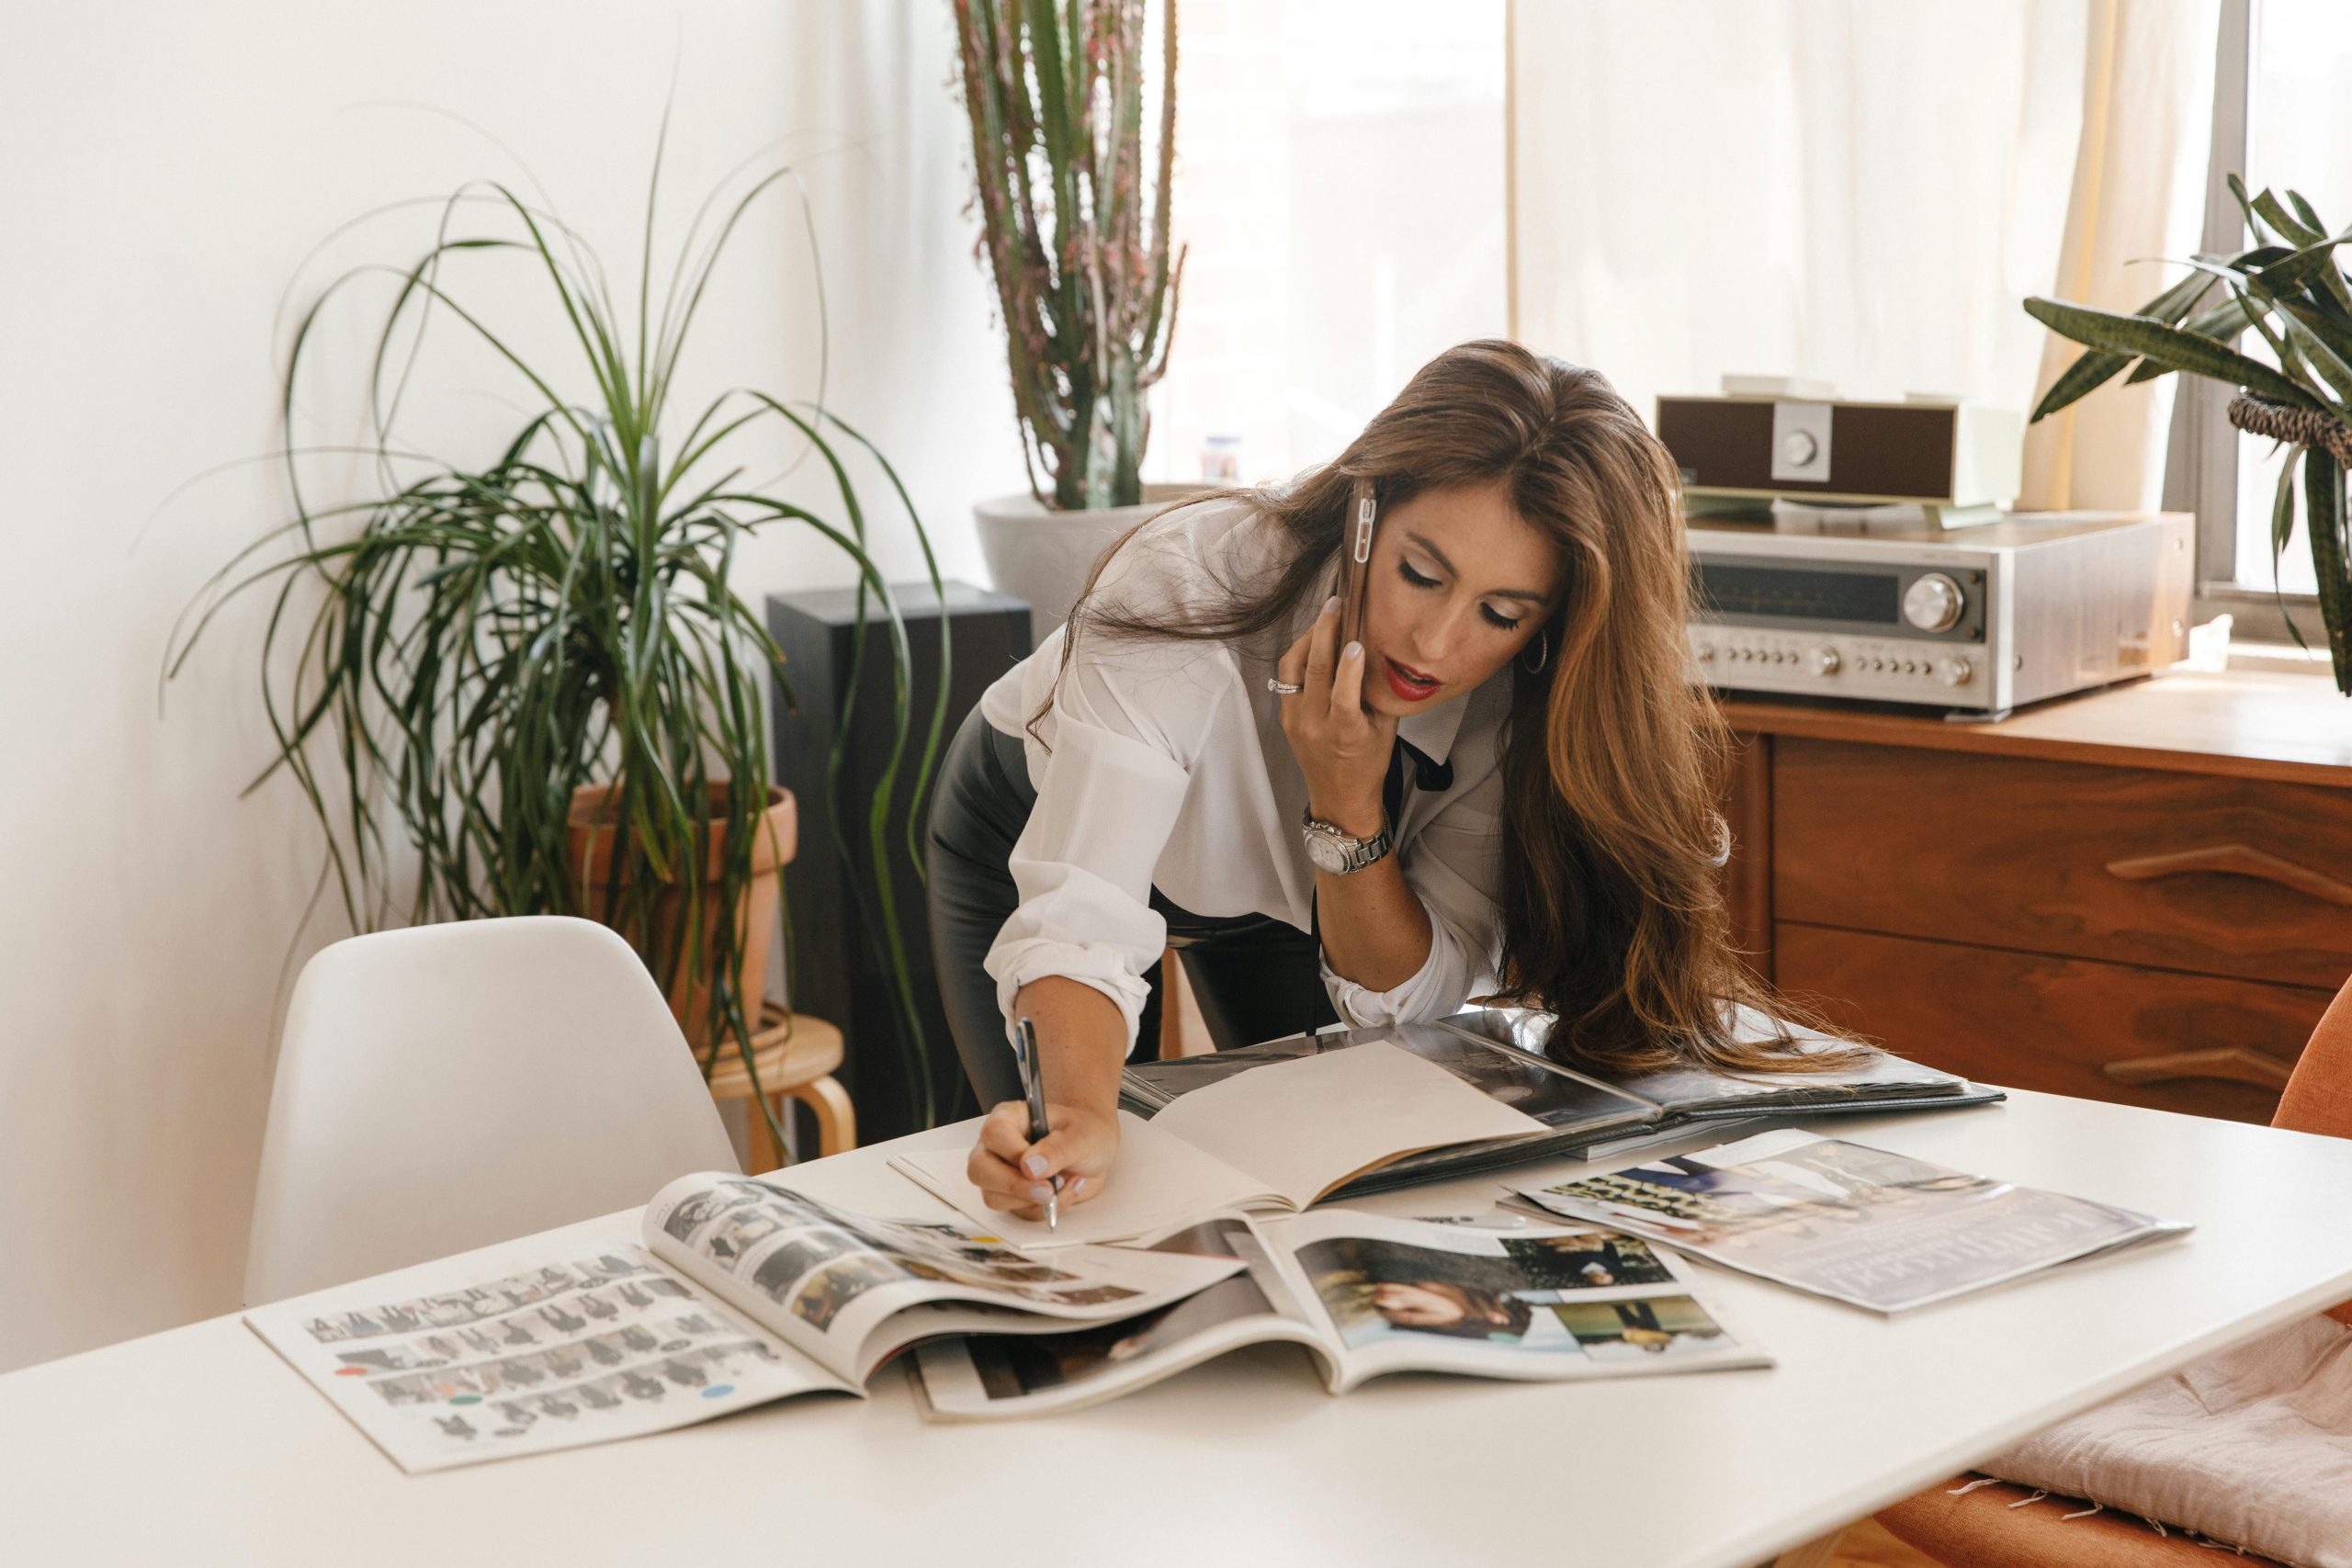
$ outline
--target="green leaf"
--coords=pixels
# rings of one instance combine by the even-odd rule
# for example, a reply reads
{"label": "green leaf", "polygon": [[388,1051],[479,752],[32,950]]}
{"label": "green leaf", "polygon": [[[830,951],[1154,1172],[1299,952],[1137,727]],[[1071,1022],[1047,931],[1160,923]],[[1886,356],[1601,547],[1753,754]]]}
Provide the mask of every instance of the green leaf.
{"label": "green leaf", "polygon": [[[2091,351],[2080,355],[2052,385],[2030,416],[2035,422],[2064,408],[2100,387],[2134,362],[2135,355]],[[2171,324],[2178,321],[2212,286],[2214,279],[2204,273],[2194,272],[2143,305],[2134,314]],[[2131,379],[2145,379],[2147,367],[2143,366]]]}
{"label": "green leaf", "polygon": [[2307,229],[2315,232],[2325,232],[2327,227],[2301,194],[2290,188],[2285,194],[2289,205]]}
{"label": "green leaf", "polygon": [[2324,231],[2316,226],[2308,226],[2290,214],[2269,190],[2265,189],[2253,201],[2253,210],[2260,215],[2274,231],[2297,247],[2307,246],[2321,239]]}
{"label": "green leaf", "polygon": [[2278,319],[2289,338],[2304,361],[2335,391],[2339,403],[2352,406],[2352,367],[2303,320],[2301,313],[2292,309],[2281,309]]}
{"label": "green leaf", "polygon": [[2270,531],[2274,577],[2292,532],[2295,516],[2295,458],[2300,449],[2289,453],[2281,464],[2275,492]]}
{"label": "green leaf", "polygon": [[2034,297],[2024,303],[2028,313],[2067,338],[2108,352],[2139,355],[2175,368],[2219,380],[2295,407],[2312,408],[2321,406],[2312,394],[2270,367],[2203,337],[2135,315],[2123,315]]}
{"label": "green leaf", "polygon": [[2352,578],[2347,578],[2347,553],[2345,529],[2344,473],[2331,453],[2315,446],[2303,449],[2306,527],[2314,567],[2323,623],[2327,637],[2333,670],[2339,692],[2352,696]]}

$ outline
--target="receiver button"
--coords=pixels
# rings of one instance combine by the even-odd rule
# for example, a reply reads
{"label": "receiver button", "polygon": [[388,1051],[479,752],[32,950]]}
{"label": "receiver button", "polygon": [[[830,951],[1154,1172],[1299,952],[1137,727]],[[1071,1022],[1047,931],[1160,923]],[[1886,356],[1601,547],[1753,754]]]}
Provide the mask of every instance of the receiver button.
{"label": "receiver button", "polygon": [[1939,572],[1928,572],[1915,580],[1904,595],[1903,613],[1908,623],[1923,630],[1937,632],[1949,629],[1959,621],[1966,602],[1962,589],[1951,577]]}

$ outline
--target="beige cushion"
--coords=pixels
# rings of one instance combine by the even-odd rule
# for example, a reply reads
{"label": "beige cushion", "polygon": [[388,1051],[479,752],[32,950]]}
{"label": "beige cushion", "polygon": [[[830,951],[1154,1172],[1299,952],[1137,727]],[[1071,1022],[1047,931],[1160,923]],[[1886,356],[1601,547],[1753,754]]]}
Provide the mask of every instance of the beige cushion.
{"label": "beige cushion", "polygon": [[2352,1328],[2316,1314],[2237,1349],[2214,1356],[2044,1431],[1980,1466],[1984,1472],[2032,1487],[2089,1499],[2208,1535],[2304,1568],[2352,1568]]}

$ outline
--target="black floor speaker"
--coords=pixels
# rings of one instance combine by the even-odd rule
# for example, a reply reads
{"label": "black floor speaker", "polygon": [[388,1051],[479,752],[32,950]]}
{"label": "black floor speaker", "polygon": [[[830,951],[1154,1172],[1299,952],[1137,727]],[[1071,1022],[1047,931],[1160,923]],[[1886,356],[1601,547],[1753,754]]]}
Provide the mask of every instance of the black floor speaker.
{"label": "black floor speaker", "polygon": [[[918,845],[930,804],[930,785],[915,793],[915,773],[939,685],[942,635],[952,651],[942,750],[989,685],[1032,650],[1030,610],[1018,599],[950,581],[938,594],[928,584],[893,586],[910,649],[910,741],[889,804],[885,868],[911,984],[920,1041],[909,1039],[883,943],[869,812],[884,788],[899,709],[888,625],[868,596],[863,661],[858,660],[857,592],[850,588],[774,594],[766,602],[767,627],[787,660],[774,698],[775,779],[798,797],[799,849],[785,873],[788,966],[793,1007],[837,1024],[845,1035],[842,1081],[854,1101],[860,1144],[879,1142],[937,1122],[977,1113],[940,1001],[921,881],[910,841],[909,820]],[[852,716],[837,771],[829,782],[828,762],[845,704]]]}

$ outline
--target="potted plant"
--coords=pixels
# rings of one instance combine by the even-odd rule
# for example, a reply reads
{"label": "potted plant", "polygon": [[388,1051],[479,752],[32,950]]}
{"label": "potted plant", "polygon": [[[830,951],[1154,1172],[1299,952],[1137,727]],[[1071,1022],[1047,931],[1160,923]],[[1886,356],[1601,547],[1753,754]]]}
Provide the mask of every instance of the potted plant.
{"label": "potted plant", "polygon": [[[765,681],[782,678],[780,652],[732,584],[739,548],[756,529],[797,523],[840,550],[889,634],[899,696],[892,773],[912,757],[918,795],[938,748],[944,707],[918,742],[906,697],[909,649],[891,594],[867,549],[867,514],[844,458],[863,452],[886,478],[930,564],[931,547],[895,474],[872,446],[829,410],[738,388],[693,411],[673,406],[682,350],[718,259],[747,209],[792,173],[776,167],[716,189],[688,229],[657,299],[653,236],[662,162],[656,147],[633,318],[616,309],[594,251],[555,215],[491,181],[448,197],[434,241],[406,265],[356,267],[332,280],[301,317],[284,374],[282,412],[291,515],[216,574],[174,636],[166,671],[175,676],[224,604],[244,590],[276,582],[262,656],[262,692],[277,750],[263,778],[282,770],[297,781],[319,822],[347,917],[356,931],[401,922],[552,912],[588,915],[617,929],[662,982],[707,1073],[723,1051],[740,1056],[763,1110],[750,1039],[764,991],[780,867],[795,846],[795,802],[769,782]],[[378,494],[336,505],[314,504],[304,485],[293,418],[322,313],[356,280],[390,274],[396,288],[377,328],[367,392]],[[463,330],[515,376],[528,403],[489,461],[470,466],[419,456],[400,436],[401,395],[431,325]],[[560,363],[527,360],[458,285],[457,268],[503,265],[526,269],[564,329]],[[743,484],[746,438],[763,431],[802,445],[830,473],[839,512],[827,516]],[[893,950],[909,1064],[922,1070],[911,989],[886,873],[870,890]],[[865,816],[876,866],[887,868],[895,791],[884,790]]]}
{"label": "potted plant", "polygon": [[976,508],[982,547],[998,587],[1028,600],[1040,632],[1062,621],[1102,549],[1154,510],[1192,487],[1144,487],[1139,471],[1149,432],[1143,394],[1164,374],[1181,288],[1183,250],[1171,255],[1168,232],[1175,107],[1176,3],[1164,5],[1158,123],[1147,188],[1144,135],[1145,23],[1143,0],[1099,0],[1067,7],[1007,0],[956,0],[964,104],[970,122],[981,236],[1007,331],[1009,366],[1032,491]]}
{"label": "potted plant", "polygon": [[[2352,285],[2334,257],[2336,247],[2352,241],[2352,230],[2332,233],[2301,195],[2289,190],[2283,202],[2267,189],[2250,200],[2242,181],[2233,175],[2228,182],[2256,245],[2232,257],[2197,255],[2189,276],[2129,316],[2034,297],[2024,303],[2029,314],[2087,349],[2052,386],[2031,417],[2045,418],[2120,375],[2134,383],[2180,370],[2239,389],[2228,413],[2236,427],[2295,446],[2301,456],[2302,513],[2317,581],[2317,596],[2337,689],[2352,695],[2352,569],[2346,546],[2346,472],[2352,464]],[[2296,462],[2283,464],[2273,508],[2271,536],[2274,562],[2284,551],[2296,517]],[[2259,334],[2276,361],[2269,366],[2230,346],[2248,329]]]}

